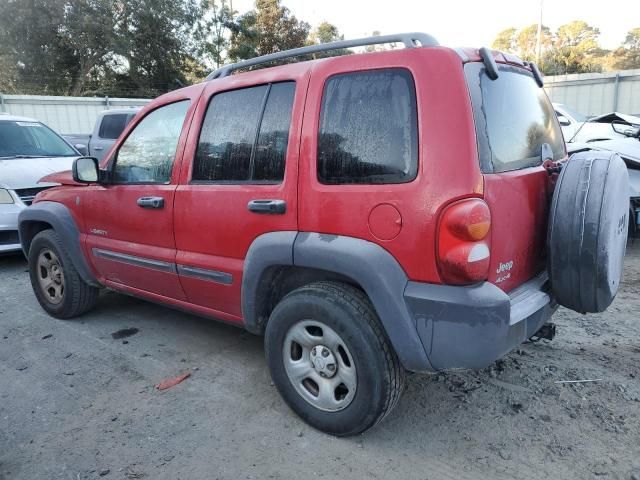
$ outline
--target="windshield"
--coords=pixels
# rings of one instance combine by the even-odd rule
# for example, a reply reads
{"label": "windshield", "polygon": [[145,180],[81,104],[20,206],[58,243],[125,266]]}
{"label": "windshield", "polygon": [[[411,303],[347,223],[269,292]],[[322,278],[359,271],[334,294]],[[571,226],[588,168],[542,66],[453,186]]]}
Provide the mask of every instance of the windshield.
{"label": "windshield", "polygon": [[566,111],[569,115],[571,117],[576,121],[579,122],[585,122],[588,118],[583,114],[572,109],[563,104],[558,105],[560,106],[562,110]]}
{"label": "windshield", "polygon": [[550,147],[553,160],[559,160],[565,156],[564,140],[554,110],[543,89],[538,87],[529,71],[521,68],[503,65],[499,65],[499,77],[492,81],[486,74],[482,63],[474,62],[465,65],[465,72],[470,90],[473,106],[480,161],[483,172],[488,173],[510,171],[542,164],[542,151],[544,143]]}
{"label": "windshield", "polygon": [[5,157],[47,157],[70,156],[78,156],[77,152],[70,146],[57,134],[40,122],[20,121],[8,121],[2,120],[0,123],[0,158]]}

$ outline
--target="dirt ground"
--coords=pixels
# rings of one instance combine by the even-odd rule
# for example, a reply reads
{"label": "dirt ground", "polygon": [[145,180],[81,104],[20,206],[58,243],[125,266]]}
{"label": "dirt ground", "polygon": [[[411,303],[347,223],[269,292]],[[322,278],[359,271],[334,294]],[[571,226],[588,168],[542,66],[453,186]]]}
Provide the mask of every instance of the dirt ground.
{"label": "dirt ground", "polygon": [[[554,341],[526,344],[485,370],[411,376],[399,406],[381,425],[359,437],[346,439],[331,438],[306,426],[288,409],[271,384],[260,339],[237,329],[110,292],[103,293],[96,310],[75,321],[57,321],[44,314],[32,294],[24,261],[20,256],[0,257],[0,479],[212,479],[367,478],[438,479],[565,478],[640,479],[640,242],[630,245],[623,287],[612,307],[605,314],[581,316],[561,309],[555,317],[559,333]],[[182,383],[163,392],[153,389],[156,382],[189,371],[193,375]],[[115,340],[111,334],[125,328],[138,328],[138,333]],[[596,380],[584,383],[556,383],[565,380]]]}

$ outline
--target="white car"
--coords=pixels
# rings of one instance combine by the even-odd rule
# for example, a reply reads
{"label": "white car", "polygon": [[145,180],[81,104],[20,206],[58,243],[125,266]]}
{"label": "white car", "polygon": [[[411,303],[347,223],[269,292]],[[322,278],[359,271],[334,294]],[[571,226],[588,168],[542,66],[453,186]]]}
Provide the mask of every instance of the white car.
{"label": "white car", "polygon": [[[640,126],[640,117],[616,112],[606,114],[593,117],[588,117],[563,104],[555,103],[553,105],[560,124],[566,142],[588,142],[604,140],[610,140],[632,136]],[[613,123],[617,124],[614,130]]]}
{"label": "white car", "polygon": [[50,183],[39,183],[40,179],[49,174],[71,169],[74,160],[80,156],[78,151],[47,126],[36,120],[29,118],[0,114],[0,253],[21,250],[18,232],[18,213],[30,205],[37,193],[58,184]]}
{"label": "white car", "polygon": [[594,141],[586,143],[582,142],[570,142],[566,144],[569,155],[582,151],[597,150],[604,150],[618,153],[627,166],[629,178],[629,190],[631,218],[630,227],[630,233],[636,236],[640,235],[640,130],[632,137],[617,138],[610,140]]}

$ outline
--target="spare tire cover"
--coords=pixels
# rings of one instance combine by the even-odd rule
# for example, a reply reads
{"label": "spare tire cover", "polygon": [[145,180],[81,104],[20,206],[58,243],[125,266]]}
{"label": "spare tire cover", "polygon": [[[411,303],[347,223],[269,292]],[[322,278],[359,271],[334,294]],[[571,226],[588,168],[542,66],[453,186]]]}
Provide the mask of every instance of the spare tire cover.
{"label": "spare tire cover", "polygon": [[611,304],[618,290],[623,266],[627,237],[629,204],[628,187],[628,173],[625,163],[616,153],[596,151],[575,153],[563,167],[558,179],[553,196],[549,220],[548,241],[548,268],[553,296],[559,304],[581,313],[602,312]]}

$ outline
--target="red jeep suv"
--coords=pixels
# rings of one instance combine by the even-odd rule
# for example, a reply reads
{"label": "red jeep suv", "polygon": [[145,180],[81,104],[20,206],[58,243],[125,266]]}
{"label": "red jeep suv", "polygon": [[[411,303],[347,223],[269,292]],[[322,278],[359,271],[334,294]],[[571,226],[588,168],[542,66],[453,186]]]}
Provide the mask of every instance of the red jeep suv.
{"label": "red jeep suv", "polygon": [[[20,236],[35,294],[42,307],[55,318],[71,318],[90,310],[103,287],[234,324],[265,337],[266,355],[273,381],[289,406],[309,424],[335,435],[355,435],[373,426],[393,409],[404,387],[405,371],[426,372],[457,368],[483,368],[541,330],[559,304],[581,312],[603,311],[614,299],[621,273],[628,220],[625,165],[619,158],[592,151],[567,158],[562,134],[536,65],[493,50],[442,48],[430,35],[414,33],[344,41],[287,51],[222,67],[201,83],[156,98],[138,114],[100,164],[90,156],[77,159],[73,171],[45,177],[62,185],[39,193],[33,205],[19,216]],[[258,69],[289,58],[384,42],[404,43],[404,49],[329,57]]]}

